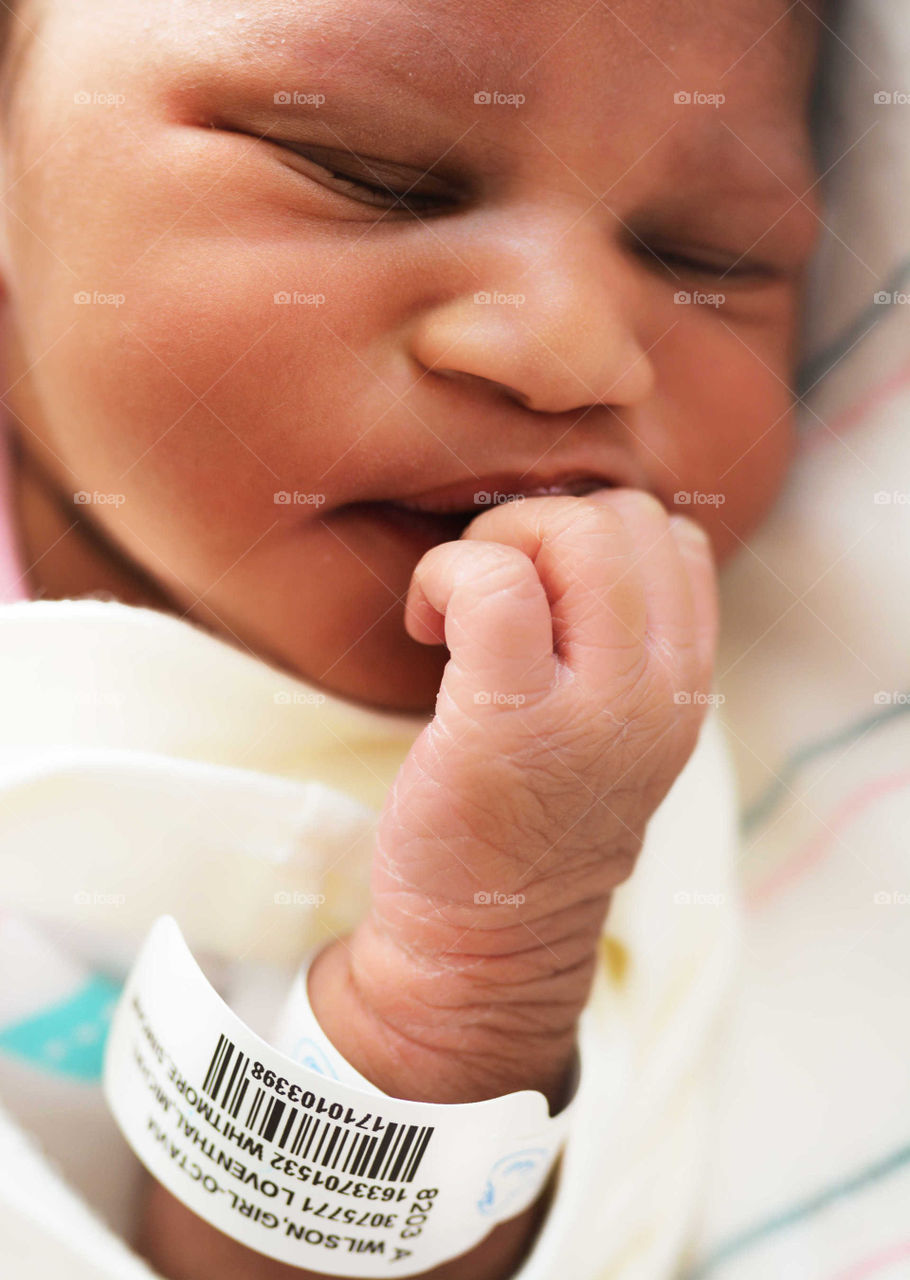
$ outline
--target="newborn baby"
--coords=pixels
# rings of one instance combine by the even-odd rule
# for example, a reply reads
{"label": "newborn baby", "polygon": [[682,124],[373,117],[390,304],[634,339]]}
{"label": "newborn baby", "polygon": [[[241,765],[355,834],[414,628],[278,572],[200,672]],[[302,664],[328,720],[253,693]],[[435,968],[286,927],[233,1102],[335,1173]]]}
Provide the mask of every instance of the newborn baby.
{"label": "newborn baby", "polygon": [[[651,0],[374,4],[358,0],[243,4],[24,0],[6,20],[2,271],[7,303],[7,399],[16,428],[15,509],[32,595],[58,599],[98,592],[183,617],[334,694],[365,705],[432,716],[397,778],[378,826],[371,909],[357,930],[314,962],[309,990],[320,1024],[349,1063],[389,1094],[444,1103],[475,1101],[530,1087],[561,1107],[611,892],[631,874],[649,820],[692,753],[710,693],[717,620],[715,566],[739,548],[773,503],[791,454],[791,381],[803,276],[818,231],[807,117],[821,7],[773,0]],[[306,1275],[235,1244],[152,1184],[139,1248],[168,1277]],[[519,1266],[546,1209],[543,1200],[431,1275],[503,1280]],[[479,881],[525,897],[521,906],[476,902]]]}

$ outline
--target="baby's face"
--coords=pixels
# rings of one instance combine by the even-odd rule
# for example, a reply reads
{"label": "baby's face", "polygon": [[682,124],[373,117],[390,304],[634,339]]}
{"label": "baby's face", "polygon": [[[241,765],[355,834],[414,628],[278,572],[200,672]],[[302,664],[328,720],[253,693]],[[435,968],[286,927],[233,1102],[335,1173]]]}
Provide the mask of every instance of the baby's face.
{"label": "baby's face", "polygon": [[[457,537],[477,493],[516,494],[567,481],[642,487],[703,523],[723,558],[754,528],[778,490],[791,449],[790,386],[802,275],[817,229],[805,112],[817,32],[807,9],[777,0],[407,0],[176,0],[163,7],[146,0],[52,0],[22,14],[35,27],[17,74],[6,152],[3,269],[7,289],[9,397],[23,446],[79,515],[190,617],[325,688],[378,706],[430,710],[447,653],[417,645],[403,630],[403,599],[415,564],[430,545]],[[456,483],[458,516],[408,515],[389,506]],[[77,491],[123,499],[73,505]]]}

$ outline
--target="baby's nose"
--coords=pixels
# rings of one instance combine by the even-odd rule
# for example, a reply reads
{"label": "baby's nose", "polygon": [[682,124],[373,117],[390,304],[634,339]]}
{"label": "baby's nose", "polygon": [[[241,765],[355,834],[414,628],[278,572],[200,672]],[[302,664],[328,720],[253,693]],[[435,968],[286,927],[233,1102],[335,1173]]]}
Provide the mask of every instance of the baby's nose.
{"label": "baby's nose", "polygon": [[531,270],[522,295],[490,291],[462,296],[426,310],[417,325],[412,341],[414,357],[429,371],[449,378],[473,381],[534,411],[555,414],[571,412],[594,405],[629,406],[643,402],[654,390],[653,365],[638,340],[631,322],[603,284],[570,273],[556,288],[548,281],[536,281]]}

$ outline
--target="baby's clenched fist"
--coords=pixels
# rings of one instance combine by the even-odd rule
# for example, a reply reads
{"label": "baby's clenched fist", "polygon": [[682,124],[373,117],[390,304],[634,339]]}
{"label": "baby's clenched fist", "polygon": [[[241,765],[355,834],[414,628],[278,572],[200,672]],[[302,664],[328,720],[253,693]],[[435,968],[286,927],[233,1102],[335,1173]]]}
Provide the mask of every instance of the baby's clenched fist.
{"label": "baby's clenched fist", "polygon": [[[630,874],[650,818],[693,751],[710,686],[717,625],[716,581],[709,542],[691,521],[670,515],[653,496],[634,490],[604,490],[585,498],[547,497],[515,501],[485,510],[457,541],[435,546],[414,571],[406,608],[407,630],[420,642],[446,644],[450,651],[433,718],[410,752],[388,796],[378,827],[370,912],[358,931],[359,954],[375,958],[357,977],[398,1030],[444,1047],[447,1035],[471,1031],[520,1048],[524,1036],[572,1030],[589,993],[597,944],[612,891]],[[397,958],[410,975],[405,996],[391,989]]]}

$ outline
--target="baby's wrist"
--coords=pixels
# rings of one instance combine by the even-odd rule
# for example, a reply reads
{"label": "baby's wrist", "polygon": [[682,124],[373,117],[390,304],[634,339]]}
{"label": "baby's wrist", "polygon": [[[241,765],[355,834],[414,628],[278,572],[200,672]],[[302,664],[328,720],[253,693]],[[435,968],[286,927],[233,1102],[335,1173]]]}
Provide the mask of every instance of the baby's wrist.
{"label": "baby's wrist", "polygon": [[542,1091],[554,1113],[566,1105],[576,1057],[577,1017],[561,1012],[518,1030],[515,1016],[510,1017],[500,1000],[484,1001],[482,985],[466,986],[457,976],[449,983],[444,975],[434,977],[434,1002],[426,1000],[415,960],[397,952],[364,924],[348,938],[328,945],[311,963],[307,992],[317,1023],[344,1059],[381,1091],[400,1098],[446,1104],[480,1101],[527,1088]]}

